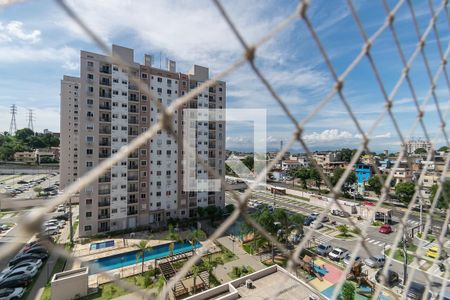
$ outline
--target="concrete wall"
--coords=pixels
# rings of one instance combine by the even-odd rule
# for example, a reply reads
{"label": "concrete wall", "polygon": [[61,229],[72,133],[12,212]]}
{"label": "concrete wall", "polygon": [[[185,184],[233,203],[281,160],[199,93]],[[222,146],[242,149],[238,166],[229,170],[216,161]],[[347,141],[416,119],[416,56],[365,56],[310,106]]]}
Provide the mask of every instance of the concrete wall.
{"label": "concrete wall", "polygon": [[67,271],[54,274],[51,283],[51,292],[52,300],[69,300],[74,299],[80,297],[86,296],[88,292],[88,268],[83,268]]}

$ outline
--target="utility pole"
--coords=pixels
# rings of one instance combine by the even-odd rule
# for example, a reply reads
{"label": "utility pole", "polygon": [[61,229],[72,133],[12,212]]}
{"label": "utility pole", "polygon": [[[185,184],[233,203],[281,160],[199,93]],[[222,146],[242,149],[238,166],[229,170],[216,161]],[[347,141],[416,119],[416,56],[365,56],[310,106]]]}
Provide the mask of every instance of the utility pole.
{"label": "utility pole", "polygon": [[419,232],[422,233],[423,231],[423,206],[422,199],[420,196],[419,203],[420,210],[419,215]]}
{"label": "utility pole", "polygon": [[[404,269],[403,272],[404,272],[403,277],[403,285],[405,285],[407,281],[407,270],[408,262],[406,244],[406,231],[404,227],[403,232],[403,239],[402,237],[403,247],[403,268]],[[394,254],[395,256],[395,253]]]}
{"label": "utility pole", "polygon": [[28,118],[28,128],[34,132],[33,119],[34,118],[33,115],[33,110],[31,109],[29,109]]}
{"label": "utility pole", "polygon": [[69,197],[69,228],[70,242],[72,246],[73,244],[73,230],[72,223],[73,225],[72,214],[72,205],[71,201],[72,197]]}
{"label": "utility pole", "polygon": [[11,116],[11,120],[10,124],[9,133],[10,135],[14,135],[17,130],[16,120],[17,108],[15,104],[12,104],[10,110]]}

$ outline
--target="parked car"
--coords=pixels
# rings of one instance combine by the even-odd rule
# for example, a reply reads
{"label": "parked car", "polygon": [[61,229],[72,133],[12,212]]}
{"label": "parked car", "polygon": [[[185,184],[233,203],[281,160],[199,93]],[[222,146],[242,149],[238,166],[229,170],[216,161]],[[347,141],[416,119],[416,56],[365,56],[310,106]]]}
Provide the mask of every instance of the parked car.
{"label": "parked car", "polygon": [[307,217],[304,221],[304,226],[310,226],[310,224],[315,220],[310,217]]}
{"label": "parked car", "polygon": [[43,234],[48,236],[53,235],[55,235],[59,233],[59,228],[56,226],[47,226],[42,228],[42,232]]}
{"label": "parked car", "polygon": [[32,259],[24,261],[23,261],[15,265],[6,268],[0,273],[8,272],[12,271],[22,267],[32,266],[37,268],[39,269],[42,265],[42,260],[38,259]]}
{"label": "parked car", "polygon": [[331,260],[339,261],[345,257],[349,254],[349,251],[343,248],[335,248],[328,255]]}
{"label": "parked car", "polygon": [[0,289],[0,299],[9,300],[19,300],[23,295],[25,291],[25,289],[21,287],[16,287],[18,288],[6,288]]}
{"label": "parked car", "polygon": [[425,291],[425,286],[419,283],[412,281],[407,292],[407,298],[410,299],[418,300],[422,299],[423,295]]}
{"label": "parked car", "polygon": [[[351,259],[351,255],[349,254],[343,259],[343,263],[346,265],[348,265]],[[356,256],[354,260],[354,263],[359,263],[361,261],[361,257],[360,256]]]}
{"label": "parked car", "polygon": [[315,229],[319,229],[324,227],[324,225],[320,222],[317,221],[319,220],[312,220],[314,221],[310,223],[310,227],[314,228]]}
{"label": "parked car", "polygon": [[32,259],[39,259],[43,260],[47,258],[49,254],[45,253],[21,253],[17,255],[14,258],[9,261],[9,266],[13,266],[21,262]]}
{"label": "parked car", "polygon": [[59,220],[63,220],[68,221],[69,217],[68,213],[63,213],[65,214],[58,215],[54,217],[55,219]]}
{"label": "parked car", "polygon": [[316,253],[319,255],[325,256],[329,254],[333,249],[331,245],[329,244],[319,244],[317,247]]}
{"label": "parked car", "polygon": [[24,287],[30,284],[32,280],[31,276],[27,274],[21,274],[19,275],[18,275],[6,278],[5,279],[0,281],[0,289],[7,288],[11,288]]}
{"label": "parked car", "polygon": [[309,217],[315,220],[316,219],[319,217],[320,213],[314,212],[312,213],[311,213]]}
{"label": "parked car", "polygon": [[390,287],[391,287],[399,283],[400,279],[398,273],[395,273],[397,272],[391,270],[387,270],[387,275],[385,276],[382,275],[383,270],[379,270],[375,275],[375,279],[378,283],[382,283],[387,286]]}
{"label": "parked car", "polygon": [[430,257],[435,259],[439,257],[439,248],[436,246],[432,246],[434,247],[430,247],[426,253],[426,256]]}
{"label": "parked car", "polygon": [[5,224],[0,224],[0,230],[3,231],[7,230],[11,227],[9,225]]}
{"label": "parked car", "polygon": [[23,267],[14,268],[11,270],[0,273],[0,280],[10,277],[15,276],[21,274],[27,274],[33,277],[37,274],[38,268],[35,266],[21,266]]}
{"label": "parked car", "polygon": [[378,268],[384,266],[385,261],[385,257],[383,256],[372,256],[364,260],[364,264],[369,267],[374,268]]}
{"label": "parked car", "polygon": [[392,227],[388,224],[384,224],[382,225],[381,225],[379,229],[379,233],[388,234],[392,232],[393,232]]}
{"label": "parked car", "polygon": [[48,255],[48,250],[44,247],[40,246],[42,247],[36,246],[38,247],[32,247],[25,250],[24,251],[23,253],[47,253]]}

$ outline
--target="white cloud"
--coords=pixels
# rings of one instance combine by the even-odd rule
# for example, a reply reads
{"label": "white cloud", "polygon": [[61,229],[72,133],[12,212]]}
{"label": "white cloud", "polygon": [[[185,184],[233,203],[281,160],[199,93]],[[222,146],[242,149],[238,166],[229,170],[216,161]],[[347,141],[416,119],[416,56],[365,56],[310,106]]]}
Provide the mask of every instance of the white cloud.
{"label": "white cloud", "polygon": [[374,138],[380,138],[378,139],[387,138],[391,138],[392,136],[391,132],[387,132],[387,133],[376,135],[375,134]]}
{"label": "white cloud", "polygon": [[40,41],[41,32],[35,29],[25,33],[24,27],[22,22],[18,21],[11,21],[4,24],[0,22],[0,42],[11,42],[20,41],[29,43],[33,44]]}
{"label": "white cloud", "polygon": [[342,140],[354,139],[355,135],[347,131],[341,131],[337,129],[327,129],[320,132],[315,132],[308,134],[303,135],[303,139],[307,142],[328,142]]}

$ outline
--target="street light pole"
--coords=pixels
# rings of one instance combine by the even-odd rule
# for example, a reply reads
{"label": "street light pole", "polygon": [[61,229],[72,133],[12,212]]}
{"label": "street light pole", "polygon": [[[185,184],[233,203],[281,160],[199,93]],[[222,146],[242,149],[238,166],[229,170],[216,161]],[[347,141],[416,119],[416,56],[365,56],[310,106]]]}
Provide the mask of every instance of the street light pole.
{"label": "street light pole", "polygon": [[403,239],[402,237],[403,247],[404,261],[403,265],[404,269],[403,279],[403,283],[405,286],[407,279],[407,269],[408,261],[407,257],[406,242],[406,233],[404,229],[403,230]]}
{"label": "street light pole", "polygon": [[422,200],[420,197],[419,202],[420,209],[419,216],[419,232],[422,233],[423,229],[422,230],[423,218],[423,207]]}
{"label": "street light pole", "polygon": [[73,230],[72,226],[73,222],[72,217],[72,208],[71,201],[72,197],[69,197],[69,228],[70,242],[72,246],[73,244]]}

